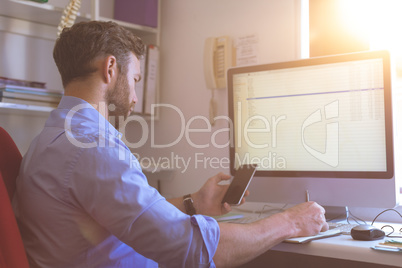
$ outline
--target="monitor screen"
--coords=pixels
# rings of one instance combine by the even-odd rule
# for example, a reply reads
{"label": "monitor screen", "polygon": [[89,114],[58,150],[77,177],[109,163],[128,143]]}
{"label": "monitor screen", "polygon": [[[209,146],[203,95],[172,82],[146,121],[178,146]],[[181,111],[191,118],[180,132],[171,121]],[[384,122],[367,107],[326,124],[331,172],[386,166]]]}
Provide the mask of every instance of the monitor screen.
{"label": "monitor screen", "polygon": [[[298,184],[319,191],[333,183],[347,186],[348,180],[353,181],[353,187],[359,188],[359,184],[366,184],[369,179],[371,185],[378,180],[389,181],[384,184],[394,184],[391,194],[395,200],[395,182],[393,121],[390,56],[387,51],[374,51],[305,59],[293,61],[235,68],[228,70],[229,108],[229,116],[233,123],[233,134],[230,155],[232,174],[241,164],[254,164],[258,166],[256,176],[268,180],[273,179],[276,184],[267,187],[281,188],[281,177],[287,185],[293,180],[299,180]],[[339,196],[345,192],[340,189]],[[309,189],[299,189],[303,192]]]}

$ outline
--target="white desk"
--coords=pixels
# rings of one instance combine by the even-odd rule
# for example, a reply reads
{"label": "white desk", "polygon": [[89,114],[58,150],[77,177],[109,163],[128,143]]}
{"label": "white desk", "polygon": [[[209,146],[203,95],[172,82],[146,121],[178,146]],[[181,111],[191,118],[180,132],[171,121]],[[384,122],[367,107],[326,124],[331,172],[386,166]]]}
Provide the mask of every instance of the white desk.
{"label": "white desk", "polygon": [[369,263],[385,265],[402,267],[402,253],[380,251],[374,250],[371,248],[383,240],[369,241],[357,241],[352,239],[350,235],[341,235],[337,236],[313,241],[305,244],[300,244],[282,243],[274,247],[272,250],[302,254],[346,260]]}
{"label": "white desk", "polygon": [[[338,235],[340,236],[331,237],[312,241],[304,244],[282,243],[277,245],[255,260],[241,267],[244,268],[256,268],[269,267],[280,268],[284,267],[333,268],[352,268],[363,267],[367,268],[398,267],[402,267],[402,253],[373,250],[372,247],[389,238],[372,241],[361,241],[353,240],[350,235]],[[394,235],[398,235],[401,224],[391,223],[395,229]],[[373,224],[377,227],[385,226],[385,223],[380,222]],[[388,229],[384,230],[387,234]]]}
{"label": "white desk", "polygon": [[378,244],[382,240],[372,241],[356,241],[347,235],[341,235],[335,237],[327,238],[320,240],[315,240],[305,244],[301,244],[281,243],[254,260],[240,267],[241,268],[264,268],[268,267],[281,268],[374,268],[385,268],[402,267],[402,253],[390,252],[373,250],[370,247]]}

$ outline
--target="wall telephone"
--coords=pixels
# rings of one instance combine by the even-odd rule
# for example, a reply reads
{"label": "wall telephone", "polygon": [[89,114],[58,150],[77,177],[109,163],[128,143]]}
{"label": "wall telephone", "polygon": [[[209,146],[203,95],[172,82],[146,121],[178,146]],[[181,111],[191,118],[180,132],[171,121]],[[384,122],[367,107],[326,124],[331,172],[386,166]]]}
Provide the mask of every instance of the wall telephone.
{"label": "wall telephone", "polygon": [[226,87],[226,83],[227,75],[226,73],[228,68],[234,65],[234,56],[231,39],[227,36],[217,37],[217,38],[212,37],[205,39],[204,56],[204,72],[206,84],[209,89],[218,89]]}

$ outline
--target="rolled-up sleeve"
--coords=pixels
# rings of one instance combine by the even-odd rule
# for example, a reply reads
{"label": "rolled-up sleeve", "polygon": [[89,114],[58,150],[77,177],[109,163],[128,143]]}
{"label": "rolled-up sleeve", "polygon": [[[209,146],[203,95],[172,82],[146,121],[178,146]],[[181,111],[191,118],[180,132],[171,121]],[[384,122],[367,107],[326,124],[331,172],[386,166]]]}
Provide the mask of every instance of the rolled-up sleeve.
{"label": "rolled-up sleeve", "polygon": [[139,217],[133,227],[136,231],[130,241],[123,241],[131,244],[135,250],[141,254],[158,262],[161,267],[215,267],[212,259],[215,253],[219,239],[219,227],[216,221],[208,216],[198,215],[189,216],[178,210],[168,202],[161,201],[156,203]]}
{"label": "rolled-up sleeve", "polygon": [[[208,261],[209,261],[210,266],[208,267],[215,267],[214,263],[213,263],[212,259],[216,251],[217,247],[219,241],[220,231],[219,227],[215,219],[209,217],[205,217],[200,215],[194,215],[191,219],[192,224],[197,225],[199,228],[204,241],[208,241],[208,243],[205,243],[206,251],[209,257]],[[211,227],[212,223],[214,225],[212,229]]]}
{"label": "rolled-up sleeve", "polygon": [[[113,150],[104,148],[82,149],[82,157],[76,163],[74,170],[80,170],[79,174],[72,171],[74,180],[71,188],[74,192],[74,197],[95,221],[120,240],[131,247],[140,254],[159,263],[160,267],[215,267],[213,259],[219,240],[220,231],[218,223],[212,218],[201,215],[190,216],[182,212],[170,203],[149,185],[145,176],[135,163],[137,159],[124,159],[117,157],[122,144]],[[86,174],[83,170],[97,170],[95,176],[90,171]],[[101,158],[91,157],[90,154],[104,156]],[[84,161],[89,158],[92,161]]]}

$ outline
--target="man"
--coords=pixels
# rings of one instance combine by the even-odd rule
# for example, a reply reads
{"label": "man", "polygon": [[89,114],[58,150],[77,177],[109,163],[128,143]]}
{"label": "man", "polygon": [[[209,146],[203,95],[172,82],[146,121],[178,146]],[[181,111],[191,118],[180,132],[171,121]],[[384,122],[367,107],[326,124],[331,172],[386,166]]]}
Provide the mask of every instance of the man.
{"label": "man", "polygon": [[227,204],[221,205],[221,200],[228,187],[217,184],[223,180],[228,180],[229,176],[221,173],[209,179],[199,191],[191,195],[194,207],[184,205],[182,198],[167,200],[149,185],[136,160],[120,138],[120,134],[111,123],[118,124],[131,113],[136,102],[135,83],[141,79],[139,59],[145,51],[142,41],[123,28],[112,22],[82,22],[64,30],[56,42],[53,55],[62,78],[65,94],[57,109],[52,112],[43,130],[32,143],[22,162],[13,204],[29,259],[32,267],[158,267],[200,267],[235,266],[249,261],[288,237],[313,235],[328,228],[324,216],[324,209],[313,202],[304,203],[272,216],[251,224],[218,223],[207,215],[218,215],[226,213],[232,208]]}

